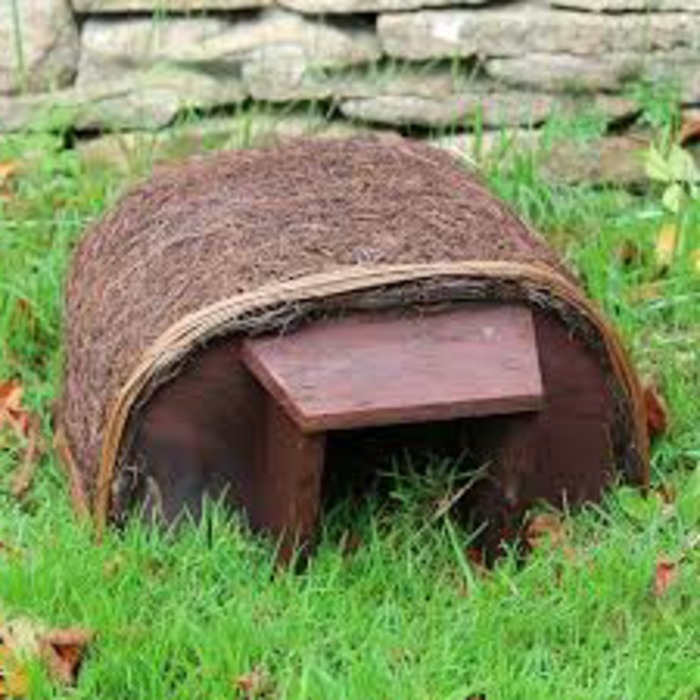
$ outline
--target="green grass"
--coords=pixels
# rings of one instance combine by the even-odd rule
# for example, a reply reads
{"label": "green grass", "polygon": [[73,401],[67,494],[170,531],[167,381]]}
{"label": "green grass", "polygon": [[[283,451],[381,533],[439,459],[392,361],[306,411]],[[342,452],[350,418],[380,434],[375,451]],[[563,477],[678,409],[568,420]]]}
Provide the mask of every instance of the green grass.
{"label": "green grass", "polygon": [[[695,700],[700,697],[700,603],[700,548],[691,546],[700,528],[700,400],[700,312],[698,279],[682,262],[664,278],[662,297],[634,302],[633,291],[653,278],[653,238],[664,218],[657,191],[638,198],[616,189],[564,188],[542,182],[532,159],[523,154],[504,169],[494,164],[487,173],[494,190],[543,231],[579,270],[589,290],[620,328],[642,371],[655,376],[671,406],[672,431],[654,450],[653,477],[678,495],[670,505],[623,488],[610,495],[605,504],[571,515],[569,548],[543,546],[524,562],[510,552],[486,575],[464,555],[471,536],[447,517],[433,518],[438,503],[452,491],[451,470],[434,465],[422,479],[388,476],[392,494],[386,501],[367,500],[358,511],[342,506],[328,515],[318,553],[302,575],[276,570],[272,545],[256,539],[214,507],[201,527],[185,526],[175,537],[132,525],[121,535],[112,532],[96,547],[90,529],[72,518],[60,469],[52,456],[44,458],[29,498],[20,504],[8,494],[18,454],[0,450],[0,613],[3,617],[30,616],[53,626],[85,626],[98,632],[76,688],[68,691],[52,684],[38,665],[31,666],[33,698],[228,700],[247,697],[330,699],[444,699]],[[127,184],[128,178],[107,169],[88,168],[56,138],[37,135],[0,140],[0,160],[21,162],[23,170],[0,209],[0,379],[21,378],[30,407],[41,413],[45,434],[50,435],[50,408],[59,386],[62,284],[71,245]],[[663,598],[652,595],[653,572],[660,557],[679,562],[679,579]],[[640,246],[640,261],[626,267],[616,261],[616,250],[628,239]],[[257,669],[266,679],[260,693],[245,695],[236,684]],[[361,544],[350,553],[342,544],[349,531]],[[700,221],[699,210],[688,221]]]}

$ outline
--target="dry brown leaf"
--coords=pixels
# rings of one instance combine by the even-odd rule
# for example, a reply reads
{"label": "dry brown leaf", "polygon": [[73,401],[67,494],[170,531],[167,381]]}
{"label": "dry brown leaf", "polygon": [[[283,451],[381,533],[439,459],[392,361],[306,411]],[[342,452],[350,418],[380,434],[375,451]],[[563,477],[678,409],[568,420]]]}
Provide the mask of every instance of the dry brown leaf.
{"label": "dry brown leaf", "polygon": [[643,395],[646,412],[647,427],[651,438],[656,438],[662,436],[667,432],[669,424],[669,412],[666,403],[656,385],[652,383],[644,387]]}
{"label": "dry brown leaf", "polygon": [[19,618],[0,627],[0,638],[2,645],[4,663],[1,665],[6,683],[10,677],[14,678],[14,688],[26,681],[23,694],[27,694],[28,684],[24,663],[31,658],[39,658],[45,663],[52,678],[61,683],[69,685],[74,684],[87,647],[94,635],[87,630],[79,629],[48,630],[40,623],[28,618]]}
{"label": "dry brown leaf", "polygon": [[251,672],[239,677],[235,682],[235,688],[237,692],[237,696],[242,700],[253,700],[268,696],[274,689],[274,685],[267,671],[262,667],[256,666]]}
{"label": "dry brown leaf", "polygon": [[672,505],[676,502],[677,498],[677,494],[675,486],[665,482],[663,482],[657,487],[656,492],[665,505]]}
{"label": "dry brown leaf", "polygon": [[21,664],[8,652],[7,648],[4,644],[0,643],[0,700],[7,698],[22,698],[29,694],[30,687],[28,674]]}
{"label": "dry brown leaf", "polygon": [[21,462],[13,481],[12,494],[18,498],[23,498],[31,487],[37,464],[44,449],[41,433],[41,423],[38,416],[30,413],[22,404],[23,389],[21,383],[15,380],[0,382],[0,430],[6,427],[10,428],[17,438],[25,442],[24,450]]}
{"label": "dry brown leaf", "polygon": [[10,161],[0,162],[0,188],[4,187],[10,180],[18,174],[19,170],[19,166],[17,163]]}
{"label": "dry brown leaf", "polygon": [[656,565],[653,584],[653,590],[655,597],[660,598],[666,595],[670,589],[677,581],[679,573],[679,568],[678,563],[667,559],[659,559]]}
{"label": "dry brown leaf", "polygon": [[655,249],[655,256],[658,267],[665,268],[670,266],[673,261],[675,255],[677,243],[677,230],[674,224],[664,224],[657,235]]}
{"label": "dry brown leaf", "polygon": [[532,550],[542,546],[547,543],[551,546],[558,547],[565,545],[569,537],[569,531],[567,526],[559,514],[552,513],[542,513],[531,518],[527,524],[525,532],[525,540],[527,544]]}
{"label": "dry brown leaf", "polygon": [[66,685],[74,685],[77,681],[78,674],[88,646],[94,637],[93,633],[87,630],[79,628],[69,628],[71,629],[53,630],[41,635],[40,640],[41,656],[47,665],[52,678]]}
{"label": "dry brown leaf", "polygon": [[17,164],[10,162],[0,162],[0,201],[9,201],[11,197],[11,191],[9,185],[11,180],[19,171]]}
{"label": "dry brown leaf", "polygon": [[680,146],[685,146],[692,142],[700,138],[700,119],[686,119],[682,125],[678,139]]}
{"label": "dry brown leaf", "polygon": [[616,251],[616,257],[619,263],[624,266],[628,266],[638,261],[641,257],[641,251],[639,246],[634,242],[628,239],[624,239]]}
{"label": "dry brown leaf", "polygon": [[8,425],[18,436],[26,436],[29,421],[28,414],[22,407],[22,401],[23,389],[21,383],[15,380],[0,382],[0,429]]}
{"label": "dry brown leaf", "polygon": [[24,650],[17,647],[15,640],[10,634],[5,627],[0,627],[0,700],[7,698],[19,698],[27,696],[30,690],[29,677],[21,655]]}

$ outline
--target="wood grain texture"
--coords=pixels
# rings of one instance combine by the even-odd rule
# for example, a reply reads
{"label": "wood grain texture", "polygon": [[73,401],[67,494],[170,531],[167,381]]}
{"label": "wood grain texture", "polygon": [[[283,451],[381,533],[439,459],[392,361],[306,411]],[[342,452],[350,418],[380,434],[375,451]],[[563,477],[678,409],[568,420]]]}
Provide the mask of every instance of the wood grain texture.
{"label": "wood grain texture", "polygon": [[508,414],[539,409],[543,402],[543,389],[531,312],[526,307],[485,304],[471,304],[461,310],[422,316],[354,318],[321,322],[288,336],[250,340],[244,343],[242,358],[261,383],[305,432],[316,432],[382,425],[446,420],[473,416]]}
{"label": "wood grain texture", "polygon": [[468,422],[469,439],[479,462],[488,463],[490,478],[479,483],[465,501],[475,520],[489,522],[482,541],[488,550],[496,551],[501,540],[512,540],[517,536],[525,513],[539,502],[546,502],[558,508],[575,507],[587,502],[598,503],[604,490],[614,481],[615,459],[611,436],[615,407],[614,396],[594,353],[571,335],[566,327],[550,314],[538,311],[534,316],[546,401],[541,410],[528,414],[486,417]]}
{"label": "wood grain texture", "polygon": [[289,561],[297,548],[304,550],[312,541],[320,505],[325,452],[325,434],[308,435],[302,432],[293,420],[269,396],[266,415],[265,446],[261,477],[258,481],[258,489],[256,501],[257,527],[273,535],[278,541],[278,555],[281,562]]}

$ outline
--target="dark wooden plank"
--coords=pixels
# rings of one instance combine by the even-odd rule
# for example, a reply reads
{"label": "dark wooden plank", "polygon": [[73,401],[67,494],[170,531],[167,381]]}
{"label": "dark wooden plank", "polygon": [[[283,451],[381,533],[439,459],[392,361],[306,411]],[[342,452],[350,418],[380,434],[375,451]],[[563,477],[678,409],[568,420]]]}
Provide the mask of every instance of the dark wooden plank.
{"label": "dark wooden plank", "polygon": [[318,512],[324,459],[325,436],[305,434],[253,377],[240,359],[240,342],[227,340],[201,350],[176,378],[156,391],[144,408],[130,456],[133,462],[141,465],[149,484],[149,491],[135,494],[138,508],[149,521],[174,522],[186,511],[198,520],[201,515],[202,501],[205,496],[215,499],[225,496],[228,505],[244,508],[252,529],[270,534],[280,541],[279,560],[288,561],[298,544],[302,552],[312,537]]}
{"label": "dark wooden plank", "polygon": [[258,526],[280,539],[279,559],[284,562],[288,561],[298,547],[302,554],[311,541],[316,524],[320,502],[325,450],[325,434],[310,435],[303,432],[270,395],[268,399],[263,472],[256,501]]}
{"label": "dark wooden plank", "polygon": [[314,432],[379,425],[444,420],[471,416],[510,413],[539,409],[544,399],[531,313],[527,308],[509,305],[472,304],[459,310],[421,316],[353,318],[318,323],[287,336],[247,340],[243,348],[243,359],[258,379],[305,432]]}
{"label": "dark wooden plank", "polygon": [[614,453],[611,441],[611,428],[615,413],[614,396],[595,353],[573,337],[564,324],[551,314],[536,311],[534,318],[541,368],[547,400],[542,410],[528,414],[486,417],[464,423],[476,462],[488,463],[490,478],[479,481],[465,499],[476,522],[487,521],[489,526],[482,531],[481,543],[495,552],[501,539],[512,539],[521,528],[523,515],[539,501],[546,501],[559,508],[600,501],[602,493],[614,480]]}
{"label": "dark wooden plank", "polygon": [[232,505],[245,507],[250,513],[254,508],[260,470],[257,466],[264,443],[267,394],[240,360],[240,342],[227,340],[202,349],[173,380],[160,387],[148,401],[140,413],[140,421],[129,457],[129,463],[140,464],[146,477],[157,488],[160,513],[152,512],[151,503],[144,514],[150,518],[157,515],[169,522],[175,521],[185,509],[198,519],[204,495],[217,499],[224,495]]}

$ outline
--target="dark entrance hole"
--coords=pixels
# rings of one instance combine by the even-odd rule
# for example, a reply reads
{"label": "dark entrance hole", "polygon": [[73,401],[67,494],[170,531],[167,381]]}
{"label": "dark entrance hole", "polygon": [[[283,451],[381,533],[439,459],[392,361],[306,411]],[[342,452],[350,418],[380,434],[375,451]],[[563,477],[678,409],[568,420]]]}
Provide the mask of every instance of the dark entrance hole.
{"label": "dark entrance hole", "polygon": [[387,484],[387,480],[380,478],[398,465],[409,463],[417,468],[430,461],[461,462],[467,449],[464,421],[455,420],[416,424],[375,427],[330,433],[328,439],[322,489],[322,502],[324,511],[330,510],[341,501],[348,499],[358,501],[368,496],[386,497],[386,493],[382,491],[382,486]]}

